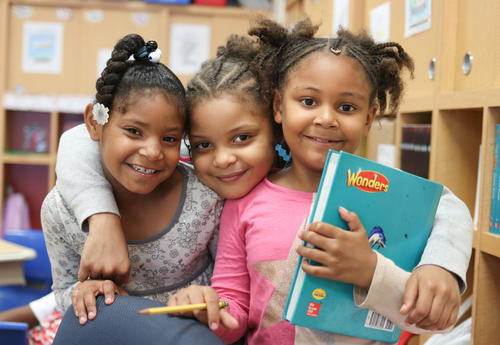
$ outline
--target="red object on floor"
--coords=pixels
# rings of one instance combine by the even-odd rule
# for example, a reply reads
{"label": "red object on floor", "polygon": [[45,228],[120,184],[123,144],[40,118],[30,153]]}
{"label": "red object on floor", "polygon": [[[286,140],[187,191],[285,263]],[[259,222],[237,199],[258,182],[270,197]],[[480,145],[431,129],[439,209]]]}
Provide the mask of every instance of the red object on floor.
{"label": "red object on floor", "polygon": [[227,4],[227,0],[193,0],[193,3],[198,5],[215,6],[226,6]]}
{"label": "red object on floor", "polygon": [[402,332],[399,339],[398,344],[399,345],[406,345],[411,337],[413,337],[415,334],[405,331],[402,331]]}

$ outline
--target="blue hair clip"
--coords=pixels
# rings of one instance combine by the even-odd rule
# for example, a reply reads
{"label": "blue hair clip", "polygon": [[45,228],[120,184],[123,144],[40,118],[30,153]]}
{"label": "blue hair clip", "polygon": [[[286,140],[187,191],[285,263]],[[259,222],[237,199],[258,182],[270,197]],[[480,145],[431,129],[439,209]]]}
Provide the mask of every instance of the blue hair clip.
{"label": "blue hair clip", "polygon": [[144,60],[148,61],[148,60],[154,63],[160,62],[159,61],[161,57],[161,50],[159,49],[156,41],[151,40],[147,42],[146,41],[145,46],[144,46],[138,49],[138,50],[133,56],[135,60]]}
{"label": "blue hair clip", "polygon": [[147,46],[144,46],[140,48],[133,56],[135,60],[141,60],[146,59],[149,53],[146,47]]}
{"label": "blue hair clip", "polygon": [[283,148],[281,144],[277,144],[275,147],[275,149],[280,157],[281,157],[287,162],[289,162],[291,158],[291,155]]}

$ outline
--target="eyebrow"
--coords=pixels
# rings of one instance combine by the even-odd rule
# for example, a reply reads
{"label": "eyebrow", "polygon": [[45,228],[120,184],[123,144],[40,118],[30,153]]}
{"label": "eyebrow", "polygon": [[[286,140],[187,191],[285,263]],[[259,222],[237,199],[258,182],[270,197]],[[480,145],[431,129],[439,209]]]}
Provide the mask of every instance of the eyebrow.
{"label": "eyebrow", "polygon": [[[243,124],[230,130],[226,132],[226,134],[230,134],[245,130],[254,130],[259,129],[259,126],[258,125],[250,124]],[[192,134],[190,132],[189,136],[192,138],[202,138],[209,137],[206,135],[201,135],[196,133]]]}
{"label": "eyebrow", "polygon": [[[357,98],[361,100],[365,100],[366,99],[363,95],[359,93],[346,91],[347,92],[343,92],[339,95],[346,97],[352,97]],[[316,92],[320,92],[321,90],[315,87],[309,86],[302,87],[298,86],[299,87],[295,87],[295,90],[301,91],[302,90],[308,90]]]}
{"label": "eyebrow", "polygon": [[[127,121],[129,121],[139,126],[144,127],[150,127],[152,126],[147,123],[136,119],[127,119]],[[182,127],[166,127],[166,131],[172,131],[183,130]]]}
{"label": "eyebrow", "polygon": [[357,98],[361,100],[365,100],[367,98],[362,95],[363,94],[352,92],[342,92],[341,95],[343,96],[347,96]]}

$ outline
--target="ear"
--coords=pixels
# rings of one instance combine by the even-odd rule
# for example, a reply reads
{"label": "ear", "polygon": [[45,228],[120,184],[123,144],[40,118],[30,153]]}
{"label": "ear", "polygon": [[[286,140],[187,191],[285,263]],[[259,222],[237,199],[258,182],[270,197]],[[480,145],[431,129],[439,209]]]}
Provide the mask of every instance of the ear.
{"label": "ear", "polygon": [[273,111],[274,119],[276,123],[281,124],[282,122],[282,98],[280,93],[278,89],[274,89],[273,107]]}
{"label": "ear", "polygon": [[365,125],[364,133],[365,137],[369,132],[378,110],[378,106],[375,104],[373,104],[369,109]]}
{"label": "ear", "polygon": [[92,140],[96,141],[100,141],[101,134],[102,130],[102,126],[97,123],[93,118],[92,110],[93,108],[93,104],[91,103],[86,106],[84,113],[84,121],[88,131]]}

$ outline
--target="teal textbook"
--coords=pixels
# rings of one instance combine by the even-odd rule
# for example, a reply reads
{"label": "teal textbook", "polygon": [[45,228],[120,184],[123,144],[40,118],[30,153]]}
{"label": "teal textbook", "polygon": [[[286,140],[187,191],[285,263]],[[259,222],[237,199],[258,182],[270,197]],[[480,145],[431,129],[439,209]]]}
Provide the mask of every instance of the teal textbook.
{"label": "teal textbook", "polygon": [[[443,188],[441,184],[344,152],[329,151],[318,191],[308,222],[322,221],[348,230],[347,224],[340,218],[338,211],[339,205],[357,213],[365,229],[372,248],[392,260],[402,269],[410,271],[418,264],[431,230],[435,214]],[[301,269],[300,257],[286,304],[283,318],[296,325],[363,338],[392,343],[398,340],[401,330],[385,317],[370,310],[359,308],[355,305],[353,295],[353,285],[337,281],[310,276]]]}

